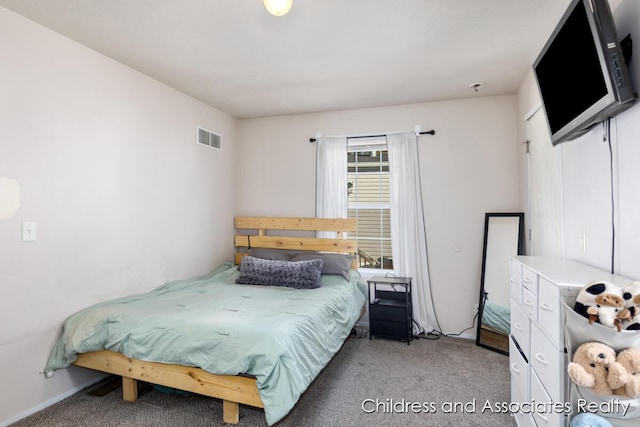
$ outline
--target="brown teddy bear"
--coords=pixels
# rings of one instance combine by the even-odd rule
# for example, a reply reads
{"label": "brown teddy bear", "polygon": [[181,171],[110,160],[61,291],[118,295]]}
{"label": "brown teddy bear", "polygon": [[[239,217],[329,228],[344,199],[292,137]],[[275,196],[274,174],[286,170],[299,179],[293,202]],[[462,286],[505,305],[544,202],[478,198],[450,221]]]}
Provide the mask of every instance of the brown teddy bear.
{"label": "brown teddy bear", "polygon": [[625,397],[636,398],[640,397],[640,348],[626,348],[618,353],[615,364],[611,365],[609,370],[608,381],[609,385],[613,390],[614,394]]}
{"label": "brown teddy bear", "polygon": [[[616,363],[616,354],[614,349],[600,342],[588,342],[579,346],[575,352],[572,361],[568,365],[568,374],[572,381],[579,386],[589,388],[595,393],[601,395],[612,395],[613,391],[608,382],[609,367]],[[618,369],[619,374],[623,369]]]}

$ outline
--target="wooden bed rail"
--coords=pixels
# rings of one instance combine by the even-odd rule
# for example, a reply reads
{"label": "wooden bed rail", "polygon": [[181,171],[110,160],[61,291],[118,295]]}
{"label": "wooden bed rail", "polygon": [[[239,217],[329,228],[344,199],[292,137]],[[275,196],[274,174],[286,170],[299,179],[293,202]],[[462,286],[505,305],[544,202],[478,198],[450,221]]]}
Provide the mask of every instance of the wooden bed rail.
{"label": "wooden bed rail", "polygon": [[143,361],[126,357],[122,354],[105,350],[79,354],[74,365],[122,376],[123,382],[123,399],[127,401],[137,401],[137,381],[140,380],[208,396],[223,399],[223,419],[226,423],[237,424],[239,420],[239,403],[262,408],[264,407],[259,395],[255,378],[239,376],[215,375],[198,368],[185,366]]}

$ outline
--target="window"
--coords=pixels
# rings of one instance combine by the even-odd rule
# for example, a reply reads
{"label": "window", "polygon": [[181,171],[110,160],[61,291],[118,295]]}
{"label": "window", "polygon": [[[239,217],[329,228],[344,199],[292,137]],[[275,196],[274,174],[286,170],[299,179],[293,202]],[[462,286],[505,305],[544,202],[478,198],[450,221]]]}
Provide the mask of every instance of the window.
{"label": "window", "polygon": [[374,139],[355,139],[349,140],[348,149],[348,180],[347,184],[348,200],[348,217],[357,219],[357,229],[355,238],[358,245],[358,264],[362,268],[392,269],[391,233],[390,227],[389,180],[389,167],[386,141],[383,137]]}

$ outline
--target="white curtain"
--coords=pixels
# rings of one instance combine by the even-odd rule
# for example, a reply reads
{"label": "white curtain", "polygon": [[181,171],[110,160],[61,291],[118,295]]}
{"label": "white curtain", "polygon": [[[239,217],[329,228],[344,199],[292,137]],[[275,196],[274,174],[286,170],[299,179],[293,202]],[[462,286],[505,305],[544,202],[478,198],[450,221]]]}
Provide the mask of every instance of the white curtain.
{"label": "white curtain", "polygon": [[[323,218],[347,218],[348,212],[347,208],[348,204],[347,181],[347,137],[322,137],[317,139],[316,189],[316,217]],[[318,232],[317,237],[334,238],[336,233],[328,232]]]}
{"label": "white curtain", "polygon": [[431,288],[428,269],[426,239],[418,160],[417,136],[412,132],[387,134],[390,178],[390,210],[392,249],[394,273],[399,276],[412,278],[412,303],[414,321],[419,325],[419,329],[428,333],[440,330],[436,317],[431,294]]}

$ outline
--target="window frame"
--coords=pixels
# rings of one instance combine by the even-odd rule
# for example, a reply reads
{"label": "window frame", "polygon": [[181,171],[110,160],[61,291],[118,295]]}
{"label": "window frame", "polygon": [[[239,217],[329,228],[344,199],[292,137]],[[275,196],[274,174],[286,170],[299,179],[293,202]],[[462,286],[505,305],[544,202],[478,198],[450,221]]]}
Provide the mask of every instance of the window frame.
{"label": "window frame", "polygon": [[[367,209],[376,210],[380,210],[380,227],[378,236],[374,237],[367,236],[365,237],[360,236],[356,230],[355,240],[364,241],[380,242],[380,267],[374,267],[368,266],[359,268],[360,272],[373,274],[388,273],[393,272],[393,268],[384,268],[385,262],[385,258],[392,259],[392,243],[390,225],[391,205],[389,200],[386,201],[380,200],[380,202],[348,202],[348,211],[354,210],[356,221],[358,221],[358,210],[363,210]],[[378,151],[388,152],[386,137],[375,137],[371,138],[347,139],[347,154]],[[347,177],[353,174],[360,175],[373,174],[380,175],[384,172],[389,173],[388,156],[386,161],[382,161],[382,155],[376,164],[380,166],[377,171],[365,171],[359,172],[357,167],[361,164],[358,160],[358,153],[355,156],[355,162],[348,162],[348,168],[355,164],[355,171],[347,171]],[[384,223],[383,212],[388,211],[389,223],[388,237],[384,237]],[[384,248],[388,241],[389,253],[385,253]],[[383,190],[381,185],[379,194],[383,195]],[[382,168],[386,162],[386,172]],[[355,182],[353,188],[357,188]],[[387,193],[391,190],[387,187]],[[347,182],[351,182],[350,177]],[[357,226],[357,231],[361,228]],[[357,258],[360,262],[359,254]]]}

